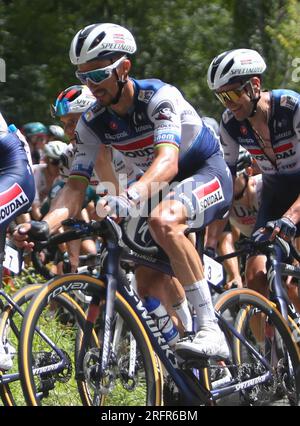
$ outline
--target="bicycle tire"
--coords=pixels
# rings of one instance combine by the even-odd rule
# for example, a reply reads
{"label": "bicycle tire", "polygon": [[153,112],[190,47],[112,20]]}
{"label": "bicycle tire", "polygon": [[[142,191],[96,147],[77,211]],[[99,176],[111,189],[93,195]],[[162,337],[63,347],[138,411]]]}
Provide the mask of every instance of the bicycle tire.
{"label": "bicycle tire", "polygon": [[[288,325],[274,304],[260,294],[248,289],[231,290],[223,294],[217,301],[215,308],[218,312],[223,313],[228,310],[233,311],[233,307],[240,307],[236,310],[237,314],[234,320],[235,328],[240,333],[248,338],[251,332],[251,327],[247,328],[249,321],[249,315],[256,314],[264,314],[268,321],[270,326],[275,330],[274,335],[280,337],[283,346],[280,354],[287,353],[288,355],[287,367],[279,364],[281,360],[278,360],[278,365],[274,367],[274,376],[273,389],[270,385],[269,393],[274,390],[274,399],[276,390],[278,390],[277,379],[285,370],[285,375],[293,374],[293,383],[291,386],[292,400],[292,405],[299,405],[300,383],[300,353],[295,336],[291,333]],[[232,343],[232,351],[233,363],[239,365],[243,365],[243,347],[239,339],[234,337]],[[263,394],[267,394],[266,387]],[[259,395],[259,386],[256,389]],[[252,333],[253,342],[255,338]],[[250,397],[250,402],[254,401]]]}
{"label": "bicycle tire", "polygon": [[[8,302],[0,317],[0,337],[3,341],[9,333],[9,340],[13,345],[13,347],[18,347],[19,338],[9,325],[12,321],[12,317],[14,316],[14,325],[19,325],[22,320],[21,318],[15,318],[15,317],[20,315]],[[7,406],[13,406],[26,405],[23,396],[22,386],[20,382],[21,378],[18,380],[13,380],[10,384],[5,381],[0,387],[0,395],[4,405]],[[21,308],[26,303],[30,303],[31,300],[35,295],[38,290],[42,288],[43,284],[37,284],[31,284],[22,288],[12,296],[12,300]],[[19,371],[18,364],[18,357],[14,357],[14,363],[16,363],[8,373],[16,373]],[[58,300],[63,301],[65,306],[70,306],[70,302],[66,295],[60,295]],[[5,376],[1,371],[1,376],[5,378]]]}
{"label": "bicycle tire", "polygon": [[[38,397],[34,379],[33,368],[33,351],[32,346],[35,328],[43,312],[47,307],[50,301],[60,294],[65,294],[74,290],[73,282],[77,289],[84,289],[85,293],[101,295],[105,298],[105,283],[91,276],[74,274],[67,274],[61,277],[57,277],[48,282],[35,296],[26,312],[23,323],[21,332],[19,358],[20,370],[22,377],[22,381],[23,391],[28,405],[42,405],[42,401]],[[162,386],[156,357],[153,351],[152,347],[145,330],[136,314],[124,298],[117,291],[116,296],[116,310],[126,318],[126,323],[129,327],[137,342],[143,361],[145,367],[146,393],[145,405],[160,405],[162,399],[161,390]],[[87,384],[81,380],[78,387],[79,394],[83,405],[92,405],[90,395]],[[80,328],[83,329],[83,323]]]}
{"label": "bicycle tire", "polygon": [[[8,302],[4,309],[1,313],[0,318],[0,342],[6,340],[8,334],[10,334],[10,340],[13,346],[17,346],[15,342],[19,339],[12,330],[7,328],[12,317],[16,312]],[[0,385],[0,396],[4,405],[7,406],[14,406],[19,405],[17,398],[13,395],[17,393],[15,388],[19,387],[20,390],[22,385],[19,385],[15,382],[12,383],[14,384],[4,383]],[[36,292],[37,290],[41,288],[42,284],[33,284],[25,286],[18,291],[11,297],[14,302],[21,308],[25,303],[29,302]],[[17,366],[13,366],[9,372],[18,370]],[[0,377],[3,378],[4,373],[0,370]]]}

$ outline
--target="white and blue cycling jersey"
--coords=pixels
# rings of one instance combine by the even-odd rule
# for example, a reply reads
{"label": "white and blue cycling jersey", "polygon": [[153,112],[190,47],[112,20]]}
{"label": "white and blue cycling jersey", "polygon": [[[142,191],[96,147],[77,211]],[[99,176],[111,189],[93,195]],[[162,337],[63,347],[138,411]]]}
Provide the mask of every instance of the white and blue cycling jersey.
{"label": "white and blue cycling jersey", "polygon": [[195,110],[184,98],[177,88],[156,79],[139,80],[132,79],[135,93],[133,105],[126,116],[118,116],[109,108],[102,107],[98,104],[94,105],[83,114],[76,128],[77,140],[77,150],[70,176],[79,176],[90,179],[98,149],[100,144],[110,145],[121,153],[129,163],[144,172],[151,166],[154,158],[155,149],[164,145],[171,146],[179,150],[179,171],[181,175],[191,176],[195,170],[199,169],[206,160],[216,153],[220,152],[220,146],[219,141],[214,132],[205,125]]}
{"label": "white and blue cycling jersey", "polygon": [[223,147],[225,160],[233,173],[235,173],[235,168],[238,158],[240,145],[247,149],[256,160],[263,174],[272,175],[285,175],[300,174],[300,95],[294,91],[281,89],[270,91],[271,111],[269,118],[268,125],[270,133],[271,144],[274,152],[275,164],[273,164],[265,154],[248,120],[241,121],[237,121],[228,109],[223,114],[220,129],[221,139]]}

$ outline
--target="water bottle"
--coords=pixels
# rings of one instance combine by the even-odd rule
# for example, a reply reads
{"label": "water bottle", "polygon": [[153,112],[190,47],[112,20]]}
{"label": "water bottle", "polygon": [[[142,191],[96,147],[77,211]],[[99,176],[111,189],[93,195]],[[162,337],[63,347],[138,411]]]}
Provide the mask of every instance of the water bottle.
{"label": "water bottle", "polygon": [[146,297],[144,304],[150,314],[154,316],[157,319],[158,327],[165,339],[168,343],[171,346],[175,345],[179,338],[179,333],[174,325],[172,320],[168,314],[164,306],[160,302],[159,300],[153,297]]}

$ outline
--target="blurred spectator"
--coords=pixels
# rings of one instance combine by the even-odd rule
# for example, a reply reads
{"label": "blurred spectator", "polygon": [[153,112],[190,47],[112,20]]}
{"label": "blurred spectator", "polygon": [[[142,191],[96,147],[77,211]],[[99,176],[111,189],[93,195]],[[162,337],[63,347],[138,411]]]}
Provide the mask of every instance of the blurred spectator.
{"label": "blurred spectator", "polygon": [[21,130],[25,136],[28,142],[30,149],[33,164],[39,164],[41,159],[43,150],[45,145],[48,141],[48,129],[43,123],[39,122],[31,122],[24,125]]}

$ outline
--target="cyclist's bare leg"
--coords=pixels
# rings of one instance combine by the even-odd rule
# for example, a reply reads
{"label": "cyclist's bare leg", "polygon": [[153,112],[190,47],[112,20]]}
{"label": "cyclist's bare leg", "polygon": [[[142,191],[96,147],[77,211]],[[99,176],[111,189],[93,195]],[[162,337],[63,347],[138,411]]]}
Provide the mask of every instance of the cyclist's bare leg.
{"label": "cyclist's bare leg", "polygon": [[176,278],[170,276],[144,266],[138,266],[135,271],[135,276],[137,283],[137,289],[141,298],[148,296],[154,297],[160,300],[167,310],[168,313],[171,317],[181,334],[185,331],[184,327],[175,312],[173,306],[185,299],[185,293],[182,287]]}
{"label": "cyclist's bare leg", "polygon": [[[247,287],[262,294],[263,296],[268,297],[268,287],[266,271],[266,256],[262,255],[250,257],[247,261],[245,274],[246,278],[246,283]],[[254,335],[257,341],[263,346],[265,336],[264,329],[264,321],[261,315],[257,315],[251,319],[251,328]]]}
{"label": "cyclist's bare leg", "polygon": [[186,237],[185,232],[188,228],[187,222],[187,211],[184,205],[180,201],[167,199],[163,201],[153,210],[149,219],[149,229],[154,239],[163,249],[169,257],[175,276],[184,287],[188,299],[195,308],[199,325],[199,331],[192,342],[187,340],[179,342],[176,346],[177,350],[198,354],[215,355],[228,356],[228,349],[224,337],[217,324],[209,288],[205,278],[203,265],[193,243]]}
{"label": "cyclist's bare leg", "polygon": [[[231,288],[235,282],[238,288],[242,288],[243,284],[242,279],[240,274],[238,258],[234,257],[223,262],[227,275],[227,281],[225,287],[227,289]],[[238,240],[237,230],[233,230],[236,229],[232,227],[232,232],[223,232],[219,240],[218,252],[221,256],[235,251],[234,243]]]}
{"label": "cyclist's bare leg", "polygon": [[188,226],[186,223],[187,217],[186,209],[181,202],[174,200],[165,200],[154,209],[149,220],[149,229],[154,239],[164,250],[168,254],[174,273],[182,285],[185,286],[204,279],[204,270],[199,256],[193,244],[186,236],[184,232],[187,230]]}
{"label": "cyclist's bare leg", "polygon": [[287,289],[288,295],[291,301],[295,307],[298,313],[300,313],[300,299],[299,288],[297,282],[296,284],[291,280],[287,285]]}

